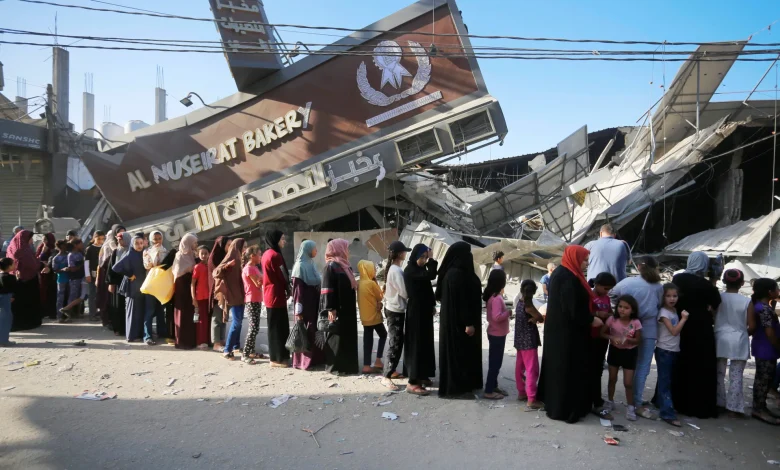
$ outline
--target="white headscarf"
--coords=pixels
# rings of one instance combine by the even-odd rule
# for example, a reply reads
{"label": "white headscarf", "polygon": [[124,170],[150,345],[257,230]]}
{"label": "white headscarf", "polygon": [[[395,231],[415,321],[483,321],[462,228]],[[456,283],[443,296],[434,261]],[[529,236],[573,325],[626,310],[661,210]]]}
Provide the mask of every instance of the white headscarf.
{"label": "white headscarf", "polygon": [[180,240],[179,249],[175,256],[172,268],[174,279],[176,279],[192,271],[196,263],[195,250],[196,252],[198,240],[195,234],[188,233]]}
{"label": "white headscarf", "polygon": [[687,262],[686,272],[692,274],[703,276],[709,268],[709,258],[704,252],[698,251],[696,252],[692,252],[689,256]]}

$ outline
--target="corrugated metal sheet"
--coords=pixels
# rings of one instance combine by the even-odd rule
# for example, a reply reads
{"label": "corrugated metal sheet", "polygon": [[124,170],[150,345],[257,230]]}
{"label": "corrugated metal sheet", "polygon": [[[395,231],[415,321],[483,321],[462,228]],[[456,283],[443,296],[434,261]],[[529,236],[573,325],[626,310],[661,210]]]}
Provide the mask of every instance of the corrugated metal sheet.
{"label": "corrugated metal sheet", "polygon": [[666,247],[665,252],[673,254],[677,253],[682,254],[700,251],[710,254],[722,253],[725,255],[750,257],[780,218],[780,208],[764,217],[742,221],[732,225],[717,229],[713,229],[691,235]]}
{"label": "corrugated metal sheet", "polygon": [[0,225],[3,239],[8,239],[12,234],[12,228],[21,222],[22,226],[32,229],[37,219],[43,199],[44,188],[43,179],[43,166],[40,162],[36,163],[28,163],[26,172],[25,165],[20,162],[19,157],[14,156],[13,170],[6,155],[4,165],[0,167]]}

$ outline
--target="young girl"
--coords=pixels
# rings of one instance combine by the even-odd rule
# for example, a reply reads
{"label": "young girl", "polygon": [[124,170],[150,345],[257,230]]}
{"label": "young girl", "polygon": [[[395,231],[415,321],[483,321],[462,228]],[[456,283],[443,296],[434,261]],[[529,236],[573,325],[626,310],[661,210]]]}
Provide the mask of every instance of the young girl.
{"label": "young girl", "polygon": [[659,328],[655,354],[657,366],[657,405],[660,409],[660,418],[666,422],[676,427],[681,427],[674,408],[671,394],[673,370],[680,350],[680,333],[689,316],[688,311],[682,311],[679,319],[675,308],[679,297],[677,287],[673,284],[669,283],[664,285],[663,298],[663,304],[658,314],[658,322],[662,324]]}
{"label": "young girl", "polygon": [[543,323],[544,319],[534,305],[533,298],[537,290],[537,285],[533,280],[527,279],[522,282],[518,295],[515,299],[515,329],[514,346],[517,352],[515,376],[518,392],[518,400],[527,400],[526,410],[540,410],[544,405],[536,400],[537,384],[539,373],[539,366],[538,349],[541,345],[537,323]]}
{"label": "young girl", "polygon": [[495,269],[490,272],[482,297],[486,304],[487,322],[487,336],[489,344],[489,366],[484,389],[484,398],[495,400],[502,399],[509,394],[498,387],[497,379],[503,360],[506,337],[509,331],[509,324],[510,310],[506,308],[503,294],[506,283],[506,275],[504,271],[499,269]]}
{"label": "young girl", "polygon": [[[717,391],[717,406],[728,410],[731,417],[744,417],[743,380],[743,372],[750,355],[749,348],[749,337],[747,329],[747,321],[748,315],[753,313],[750,300],[738,292],[744,283],[744,275],[739,269],[729,269],[724,272],[723,281],[726,286],[726,292],[720,294],[721,302],[715,317],[715,330],[718,380]],[[725,379],[727,364],[729,371],[729,383],[728,394],[725,387]]]}
{"label": "young girl", "polygon": [[242,259],[242,278],[244,287],[245,299],[245,310],[246,314],[249,318],[249,331],[245,340],[245,345],[241,360],[248,364],[254,364],[256,337],[259,331],[263,294],[263,275],[257,266],[261,261],[261,251],[258,245],[251,245],[243,252]]}
{"label": "young girl", "polygon": [[[393,378],[403,378],[396,370],[402,355],[404,339],[403,331],[405,320],[408,297],[405,286],[402,264],[410,250],[400,240],[390,243],[389,254],[384,274],[386,280],[384,297],[385,307],[385,314],[388,324],[388,343],[385,356],[382,385],[391,390],[398,390],[392,381]],[[420,387],[407,391],[414,394],[424,396],[430,393]]]}
{"label": "young girl", "polygon": [[203,350],[208,350],[210,339],[210,323],[211,311],[209,303],[210,291],[208,283],[208,273],[207,262],[209,255],[209,249],[205,246],[199,246],[197,250],[197,256],[199,261],[194,268],[191,287],[191,291],[195,306],[197,310],[196,335],[196,340],[197,348]]}
{"label": "young girl", "polygon": [[767,423],[778,425],[780,420],[767,409],[766,398],[773,381],[778,357],[780,357],[780,323],[771,303],[780,296],[777,282],[767,278],[762,278],[754,281],[752,299],[754,314],[748,316],[748,331],[753,334],[752,351],[756,364],[756,369],[753,393],[753,407],[752,416]]}
{"label": "young girl", "polygon": [[588,363],[589,388],[592,408],[592,412],[603,419],[612,420],[613,418],[609,410],[605,409],[601,391],[604,360],[608,349],[609,342],[601,337],[601,327],[613,313],[609,293],[617,283],[615,278],[610,272],[604,272],[597,275],[592,282],[595,296],[593,301],[596,310],[594,314],[602,323],[598,326],[591,326],[591,334]]}
{"label": "young girl", "polygon": [[636,421],[637,417],[635,409],[633,389],[633,379],[638,353],[637,347],[641,339],[641,331],[642,325],[638,318],[638,305],[635,299],[628,295],[623,295],[618,300],[615,314],[607,319],[606,323],[602,327],[601,334],[602,338],[609,340],[610,344],[607,359],[609,367],[608,398],[604,407],[610,411],[614,408],[614,394],[619,369],[623,367],[623,377],[628,408],[626,414],[627,420]]}
{"label": "young girl", "polygon": [[[359,260],[358,265],[358,270],[360,277],[358,284],[358,302],[360,318],[363,328],[363,373],[371,373],[376,369],[382,369],[384,365],[380,359],[383,355],[387,336],[387,332],[383,323],[382,312],[382,305],[383,293],[376,280],[374,262],[367,260]],[[376,358],[372,368],[371,363],[373,347],[373,335],[375,331],[379,337]]]}

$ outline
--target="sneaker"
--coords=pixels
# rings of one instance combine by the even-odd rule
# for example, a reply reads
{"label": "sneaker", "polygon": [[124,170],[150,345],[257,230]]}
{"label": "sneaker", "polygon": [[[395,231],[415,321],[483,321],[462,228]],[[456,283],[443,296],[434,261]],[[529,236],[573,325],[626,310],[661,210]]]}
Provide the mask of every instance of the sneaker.
{"label": "sneaker", "polygon": [[613,402],[609,400],[604,400],[603,409],[608,411],[609,412],[615,411],[614,410],[614,402]]}
{"label": "sneaker", "polygon": [[626,418],[630,421],[637,421],[638,417],[637,419],[636,411],[634,406],[628,406],[626,413]]}

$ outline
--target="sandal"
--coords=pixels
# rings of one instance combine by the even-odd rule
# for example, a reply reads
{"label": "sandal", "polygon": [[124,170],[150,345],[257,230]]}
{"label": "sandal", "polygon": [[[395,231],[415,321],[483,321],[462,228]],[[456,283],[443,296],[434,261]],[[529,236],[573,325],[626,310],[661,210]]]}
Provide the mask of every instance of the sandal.
{"label": "sandal", "polygon": [[253,359],[249,357],[245,356],[240,360],[244,363],[250,365],[254,365],[258,363]]}
{"label": "sandal", "polygon": [[383,378],[380,383],[383,386],[388,389],[392,391],[399,391],[400,387],[396,386],[392,381],[391,379],[387,378]]}
{"label": "sandal", "polygon": [[663,421],[675,427],[682,427],[682,425],[680,421],[675,419],[668,419],[662,418]]}
{"label": "sandal", "polygon": [[433,383],[430,379],[425,379],[420,381],[420,384],[425,387],[430,387],[434,384]]}
{"label": "sandal", "polygon": [[485,399],[494,400],[502,400],[504,397],[504,395],[497,392],[492,392],[494,393],[487,394],[483,394],[483,398]]}
{"label": "sandal", "polygon": [[286,363],[271,362],[270,365],[273,368],[287,368],[290,366]]}
{"label": "sandal", "polygon": [[255,359],[266,359],[266,357],[264,354],[260,353],[254,353],[247,355],[248,358]]}
{"label": "sandal", "polygon": [[647,408],[643,408],[635,414],[646,419],[654,420],[656,418],[655,417],[651,411]]}
{"label": "sandal", "polygon": [[497,386],[494,390],[495,392],[500,394],[506,397],[509,396],[509,393],[498,387]]}
{"label": "sandal", "polygon": [[230,361],[235,361],[236,359],[233,353],[224,353],[223,356],[226,359]]}
{"label": "sandal", "polygon": [[526,395],[518,395],[518,401],[526,401],[528,400],[528,396]]}
{"label": "sandal", "polygon": [[538,401],[534,401],[533,403],[527,404],[524,411],[529,412],[544,411],[544,403]]}
{"label": "sandal", "polygon": [[394,372],[391,376],[390,378],[393,379],[404,379],[408,378],[398,372]]}
{"label": "sandal", "polygon": [[766,423],[774,425],[780,425],[780,420],[774,417],[765,410],[758,412],[756,411],[752,412],[752,416],[757,419]]}
{"label": "sandal", "polygon": [[418,386],[408,386],[407,385],[406,390],[407,393],[419,396],[427,396],[431,393],[430,392],[422,387]]}

